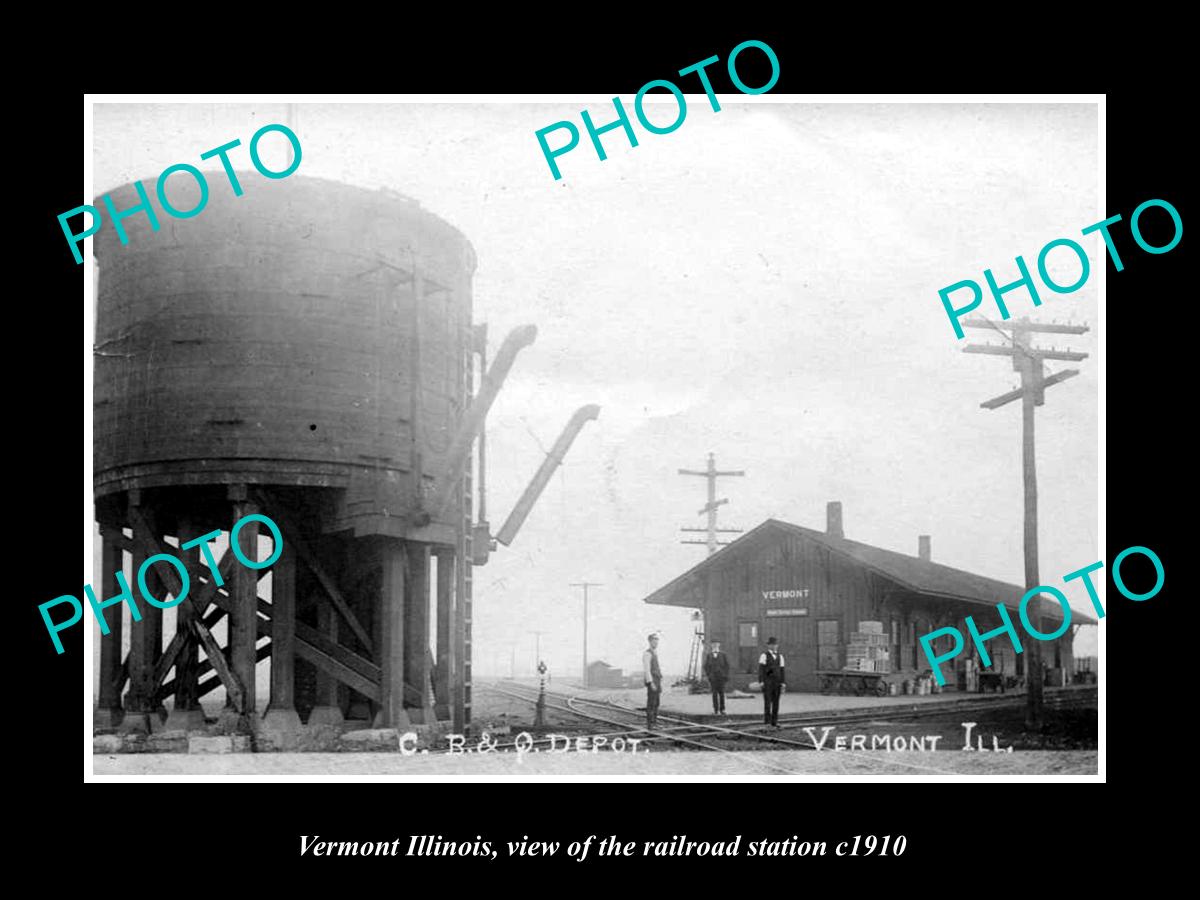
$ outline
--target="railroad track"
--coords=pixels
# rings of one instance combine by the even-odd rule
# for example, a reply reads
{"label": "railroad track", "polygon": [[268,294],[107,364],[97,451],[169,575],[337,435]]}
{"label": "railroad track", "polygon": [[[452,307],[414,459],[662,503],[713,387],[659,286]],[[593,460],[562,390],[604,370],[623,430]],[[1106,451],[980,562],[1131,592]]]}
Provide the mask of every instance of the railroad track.
{"label": "railroad track", "polygon": [[[643,742],[674,742],[694,749],[712,751],[735,756],[740,762],[752,764],[771,771],[795,775],[805,774],[747,754],[744,750],[734,750],[699,739],[745,739],[800,750],[817,750],[816,745],[808,740],[783,736],[774,731],[763,733],[764,725],[753,725],[743,728],[733,728],[660,714],[660,720],[679,724],[651,731],[642,726],[600,736],[611,738],[615,736],[625,737],[644,734]],[[583,719],[624,727],[630,724],[610,718],[612,712],[640,719],[642,715],[640,711],[601,700],[547,691],[547,707],[565,710]],[[846,756],[874,764],[936,774],[953,775],[957,773],[932,766],[902,761],[889,754],[885,757],[858,751],[839,751]],[[537,692],[524,685],[509,683],[510,690],[491,685],[476,685],[533,704],[537,703]],[[583,710],[583,706],[599,708],[610,714],[603,716]],[[563,699],[563,704],[551,703],[552,698]],[[961,707],[941,712],[958,713]],[[877,710],[874,715],[866,718],[881,718]],[[792,727],[804,727],[793,724],[800,719],[794,719]]]}
{"label": "railroad track", "polygon": [[[748,740],[806,750],[818,750],[812,741],[781,735],[774,731],[764,733],[765,725],[751,724],[738,728],[700,722],[685,718],[660,714],[660,720],[677,724],[651,731],[639,724],[617,721],[610,716],[615,713],[641,720],[643,711],[601,700],[549,691],[546,695],[546,707],[564,711],[585,720],[618,726],[625,730],[598,735],[609,738],[645,735],[641,740],[647,743],[676,743],[690,748],[734,754],[745,761],[790,774],[801,774],[767,762],[744,756],[744,752],[707,743],[699,738]],[[1021,705],[1026,701],[1024,693],[1003,699],[945,704],[915,705],[885,709],[876,708],[857,713],[819,713],[781,718],[780,723],[784,728],[799,729],[824,725],[898,719],[914,719],[955,716]],[[1045,707],[1051,709],[1081,708],[1096,702],[1096,690],[1080,690],[1046,694]],[[506,682],[507,688],[481,684],[477,686],[536,705],[537,691],[526,685]],[[848,755],[893,766],[950,775],[954,773],[930,767],[848,750]],[[581,707],[599,708],[609,714],[602,716]]]}
{"label": "railroad track", "polygon": [[[815,750],[812,742],[789,739],[778,735],[759,735],[705,723],[699,723],[679,717],[660,714],[659,719],[677,724],[664,728],[652,730],[643,726],[629,727],[634,724],[613,718],[613,713],[640,719],[642,714],[638,711],[605,701],[547,691],[546,707],[563,710],[583,719],[621,728],[622,730],[599,735],[606,738],[646,735],[640,740],[645,743],[675,743],[691,748],[734,755],[741,760],[772,771],[795,775],[800,773],[769,761],[746,757],[740,752],[700,740],[703,737],[748,737],[752,739],[791,746],[796,749]],[[475,685],[492,691],[531,703],[536,704],[538,694],[525,686],[508,683],[519,690],[512,690],[490,685]],[[564,703],[552,703],[551,698],[563,699]],[[604,710],[608,715],[599,715],[594,709]],[[593,708],[593,712],[585,710],[584,706]]]}
{"label": "railroad track", "polygon": [[[599,737],[626,737],[646,735],[645,743],[669,741],[676,737],[681,740],[687,736],[684,732],[690,732],[698,735],[713,731],[715,727],[686,719],[664,716],[659,717],[665,720],[675,721],[681,724],[658,729],[653,732],[640,723],[644,715],[637,710],[602,701],[554,692],[546,692],[545,708],[565,712],[587,722],[615,725],[623,730],[595,734]],[[508,688],[480,684],[478,687],[536,705],[537,701],[537,691],[531,692],[526,686],[510,683]],[[638,722],[619,722],[593,712],[589,713],[580,707],[586,705],[634,717]],[[564,701],[559,703],[552,702],[555,698]]]}
{"label": "railroad track", "polygon": [[[876,707],[858,711],[836,712],[820,711],[805,715],[780,717],[780,724],[789,727],[808,727],[847,723],[859,723],[882,719],[921,719],[973,713],[1023,706],[1027,701],[1024,693],[993,700],[959,701],[953,703],[915,704],[905,707]],[[1081,708],[1097,703],[1097,691],[1092,689],[1054,693],[1044,695],[1044,708],[1057,710]]]}
{"label": "railroad track", "polygon": [[[651,732],[643,727],[629,731],[615,732],[617,736],[645,734],[650,736],[648,740],[666,740],[703,750],[713,751],[735,757],[742,764],[748,763],[771,771],[792,775],[806,774],[747,754],[744,750],[735,751],[698,740],[693,736],[686,736],[678,733],[682,728],[706,737],[723,737],[748,738],[768,743],[789,745],[795,749],[818,750],[810,741],[782,737],[775,733],[763,734],[747,729],[738,729],[708,724],[660,714],[659,719],[681,723],[680,725]],[[562,708],[582,718],[618,725],[625,724],[578,709],[582,704],[597,706],[628,715],[640,718],[641,712],[604,701],[547,692],[549,706],[549,697],[560,697],[566,700],[565,705],[553,704],[554,708]],[[932,766],[911,763],[855,751],[843,751],[843,755],[887,767],[895,767],[922,772],[953,776],[957,773]],[[484,688],[536,704],[536,693],[524,693],[529,690],[525,685],[509,684],[520,691],[510,691],[490,685],[477,684],[476,688]]]}
{"label": "railroad track", "polygon": [[[862,723],[881,719],[894,720],[936,718],[1022,706],[1026,701],[1026,694],[1015,694],[1005,698],[903,706],[869,708],[859,711],[816,711],[806,714],[780,717],[780,726],[792,729],[829,725]],[[578,708],[580,704],[605,707],[637,717],[641,715],[639,711],[603,701],[558,692],[546,691],[547,707],[572,713],[583,718],[590,718]],[[1045,694],[1044,708],[1058,710],[1087,707],[1096,703],[1097,689],[1086,689]],[[685,718],[660,715],[660,719],[682,723],[686,727],[740,734],[769,741],[774,735],[755,733],[767,727],[751,723],[741,728],[726,728]],[[525,685],[503,682],[509,686],[509,690],[483,685],[489,689],[536,704],[537,691]],[[557,698],[565,702],[557,704],[550,703],[551,698]]]}
{"label": "railroad track", "polygon": [[[618,726],[631,725],[630,730],[614,732],[601,737],[628,737],[647,733],[646,743],[676,742],[702,749],[721,749],[696,741],[701,737],[715,737],[727,739],[747,739],[769,744],[778,744],[805,750],[817,750],[810,740],[784,736],[756,722],[738,727],[722,726],[659,713],[659,720],[678,723],[650,733],[645,726],[628,724],[585,712],[581,706],[594,707],[629,716],[640,721],[643,715],[641,711],[610,702],[554,691],[546,691],[546,706],[576,715],[580,718]],[[779,720],[781,728],[794,731],[829,725],[861,724],[872,721],[911,720],[954,717],[1025,705],[1026,697],[1023,693],[995,700],[957,701],[952,703],[912,704],[907,707],[870,708],[857,712],[820,712],[788,716]],[[1054,691],[1045,695],[1044,708],[1057,710],[1083,708],[1097,704],[1097,689]],[[538,691],[519,683],[505,683],[510,690],[491,685],[479,685],[530,703],[538,703]],[[553,703],[553,698],[564,702]]]}

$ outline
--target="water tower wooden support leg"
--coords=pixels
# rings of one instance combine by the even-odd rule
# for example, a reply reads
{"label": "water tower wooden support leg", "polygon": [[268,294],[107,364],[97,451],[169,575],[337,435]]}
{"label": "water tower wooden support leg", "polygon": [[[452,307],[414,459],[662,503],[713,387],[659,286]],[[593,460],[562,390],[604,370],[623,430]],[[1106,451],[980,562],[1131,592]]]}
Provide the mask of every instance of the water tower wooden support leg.
{"label": "water tower wooden support leg", "polygon": [[411,722],[404,705],[406,667],[405,663],[406,651],[405,639],[406,625],[406,545],[398,539],[384,538],[380,545],[381,581],[380,593],[381,643],[377,649],[381,672],[381,689],[380,708],[375,721],[376,727],[388,727],[400,730],[407,729]]}
{"label": "water tower wooden support leg", "polygon": [[[242,688],[244,705],[242,710],[236,710],[230,705],[221,716],[228,721],[240,712],[235,724],[240,731],[257,731],[256,680],[256,644],[258,635],[257,592],[258,571],[239,563],[235,568],[228,583],[231,603],[228,646],[230,657],[230,669]],[[258,560],[259,521],[251,521],[241,526],[238,536],[238,546],[244,559]],[[231,529],[246,516],[257,512],[257,507],[247,499],[244,484],[230,487],[230,497],[233,501]]]}
{"label": "water tower wooden support leg", "polygon": [[[196,612],[196,596],[203,588],[196,576],[200,569],[200,546],[187,550],[176,551],[187,566],[190,574],[189,582],[189,598],[175,607],[177,619],[175,640],[181,644],[175,659],[174,698],[173,706],[165,726],[167,730],[203,730],[205,723],[204,713],[197,698],[198,666],[198,646],[192,628],[192,622]],[[186,517],[180,523],[178,539],[181,546],[202,534]]]}
{"label": "water tower wooden support leg", "polygon": [[[314,705],[306,722],[308,727],[331,726],[339,726],[343,724],[344,718],[339,698],[339,681],[323,669],[316,667]],[[332,605],[322,600],[317,601],[317,631],[333,643],[337,645],[339,624],[337,612]]]}
{"label": "water tower wooden support leg", "polygon": [[[100,637],[100,677],[94,721],[94,728],[113,728],[121,724],[123,711],[118,683],[122,662],[122,639],[125,611],[120,605],[103,610],[109,633]],[[123,564],[123,543],[120,526],[116,524],[103,524],[101,528],[101,570],[99,579],[94,589],[99,599],[106,599],[120,592],[115,573],[121,572]]]}
{"label": "water tower wooden support leg", "polygon": [[425,543],[407,542],[408,580],[406,595],[405,658],[407,673],[405,680],[407,685],[405,706],[409,708],[409,717],[416,724],[431,724],[435,722],[430,695],[429,645],[430,641],[430,588],[429,575],[430,545]]}
{"label": "water tower wooden support leg", "polygon": [[272,568],[270,694],[269,706],[262,721],[263,732],[284,736],[297,734],[302,726],[294,705],[296,595],[296,556],[294,548],[285,542],[279,558]]}
{"label": "water tower wooden support leg", "polygon": [[451,720],[452,686],[457,678],[457,670],[455,664],[455,624],[454,593],[455,555],[450,548],[440,548],[435,553],[437,564],[436,599],[437,617],[437,662],[435,686],[435,712],[438,720]]}
{"label": "water tower wooden support leg", "polygon": [[455,664],[452,686],[452,728],[456,734],[465,734],[470,718],[469,686],[470,682],[470,639],[469,635],[470,597],[468,589],[471,566],[468,555],[469,549],[468,538],[460,542],[461,549],[457,556],[457,564],[454,576],[455,613],[453,627],[454,660]]}
{"label": "water tower wooden support leg", "polygon": [[[128,662],[129,689],[125,705],[127,711],[120,728],[124,732],[148,732],[160,730],[166,713],[159,717],[159,706],[155,698],[157,686],[154,682],[155,667],[162,653],[162,609],[147,603],[141,595],[138,583],[138,573],[145,560],[151,555],[147,551],[147,542],[139,540],[139,531],[149,529],[148,537],[155,538],[152,511],[141,507],[135,492],[131,492],[131,522],[140,510],[140,525],[133,525],[132,567],[128,581],[132,595],[141,615],[140,620],[130,619],[130,650]],[[161,599],[166,594],[152,566],[147,572],[146,583],[149,590]]]}
{"label": "water tower wooden support leg", "polygon": [[[381,578],[370,600],[369,614],[364,617],[369,620],[366,624],[373,642],[372,661],[378,665],[381,663],[384,644],[383,629],[384,605],[383,600],[382,583]],[[371,560],[370,564],[378,574],[382,572],[381,564],[375,555],[379,552],[380,541],[368,538],[357,541],[363,546],[370,548]],[[380,704],[372,701],[369,705],[372,723],[382,721]]]}

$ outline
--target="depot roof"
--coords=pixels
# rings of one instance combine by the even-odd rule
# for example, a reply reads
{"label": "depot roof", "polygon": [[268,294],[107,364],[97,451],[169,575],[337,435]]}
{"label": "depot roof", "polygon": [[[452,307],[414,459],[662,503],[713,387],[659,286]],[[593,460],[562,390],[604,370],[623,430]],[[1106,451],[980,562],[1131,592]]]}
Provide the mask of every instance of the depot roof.
{"label": "depot roof", "polygon": [[[973,573],[774,519],[769,519],[645,598],[643,602],[651,604],[697,606],[692,589],[697,576],[732,560],[749,546],[767,541],[782,534],[793,534],[817,543],[835,553],[847,558],[916,594],[995,607],[999,602],[1016,611],[1025,592],[1023,587],[978,575]],[[1043,614],[1047,619],[1062,620],[1061,611],[1051,598],[1043,597]],[[1096,619],[1072,608],[1072,623],[1077,624],[1096,624]]]}

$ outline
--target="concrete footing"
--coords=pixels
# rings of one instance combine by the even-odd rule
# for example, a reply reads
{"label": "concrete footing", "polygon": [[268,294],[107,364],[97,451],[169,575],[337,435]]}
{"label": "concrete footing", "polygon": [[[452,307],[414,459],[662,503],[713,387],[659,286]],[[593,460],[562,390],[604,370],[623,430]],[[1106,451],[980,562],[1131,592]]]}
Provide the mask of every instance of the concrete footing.
{"label": "concrete footing", "polygon": [[174,709],[169,713],[163,730],[174,731],[203,731],[206,725],[203,709],[197,708],[190,710]]}
{"label": "concrete footing", "polygon": [[156,715],[126,710],[117,732],[122,735],[131,733],[150,734],[152,730],[151,723],[151,718],[157,719]]}
{"label": "concrete footing", "polygon": [[262,750],[293,751],[300,749],[314,729],[306,729],[301,723],[298,713],[293,709],[268,709],[262,719],[259,732],[257,749]]}
{"label": "concrete footing", "polygon": [[105,729],[114,729],[119,727],[124,717],[124,711],[122,707],[110,708],[104,708],[98,707],[94,709],[93,726],[94,730]]}
{"label": "concrete footing", "polygon": [[298,713],[293,709],[268,709],[262,718],[259,734],[266,738],[280,749],[294,749],[298,741],[299,736],[304,733],[304,727],[301,722]]}
{"label": "concrete footing", "polygon": [[241,714],[231,707],[226,706],[222,709],[218,716],[217,723],[217,731],[222,734],[256,734],[261,726],[261,721],[257,712]]}
{"label": "concrete footing", "polygon": [[264,715],[260,727],[263,732],[278,733],[297,733],[303,728],[298,713],[293,709],[268,709]]}
{"label": "concrete footing", "polygon": [[380,710],[376,715],[372,724],[374,729],[391,728],[403,732],[411,729],[412,723],[407,711],[402,711],[399,715],[400,721],[389,723],[384,723],[384,711]]}

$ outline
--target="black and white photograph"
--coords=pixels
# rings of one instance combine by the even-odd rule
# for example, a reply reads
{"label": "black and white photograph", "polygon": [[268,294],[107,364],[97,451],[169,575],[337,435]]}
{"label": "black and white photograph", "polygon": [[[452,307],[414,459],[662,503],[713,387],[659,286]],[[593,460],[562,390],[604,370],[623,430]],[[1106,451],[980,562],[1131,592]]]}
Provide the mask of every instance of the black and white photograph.
{"label": "black and white photograph", "polygon": [[85,631],[87,780],[578,780],[1103,781],[1106,580],[1115,572],[1125,597],[1151,594],[1162,563],[1143,546],[1116,562],[1104,549],[1104,284],[1116,275],[1105,219],[1125,256],[1168,244],[1174,208],[1106,209],[1103,95],[838,97],[704,89],[693,73],[640,95],[88,97],[86,207],[63,219],[63,255],[87,274],[86,481],[88,590],[44,612],[48,645],[69,627]]}

